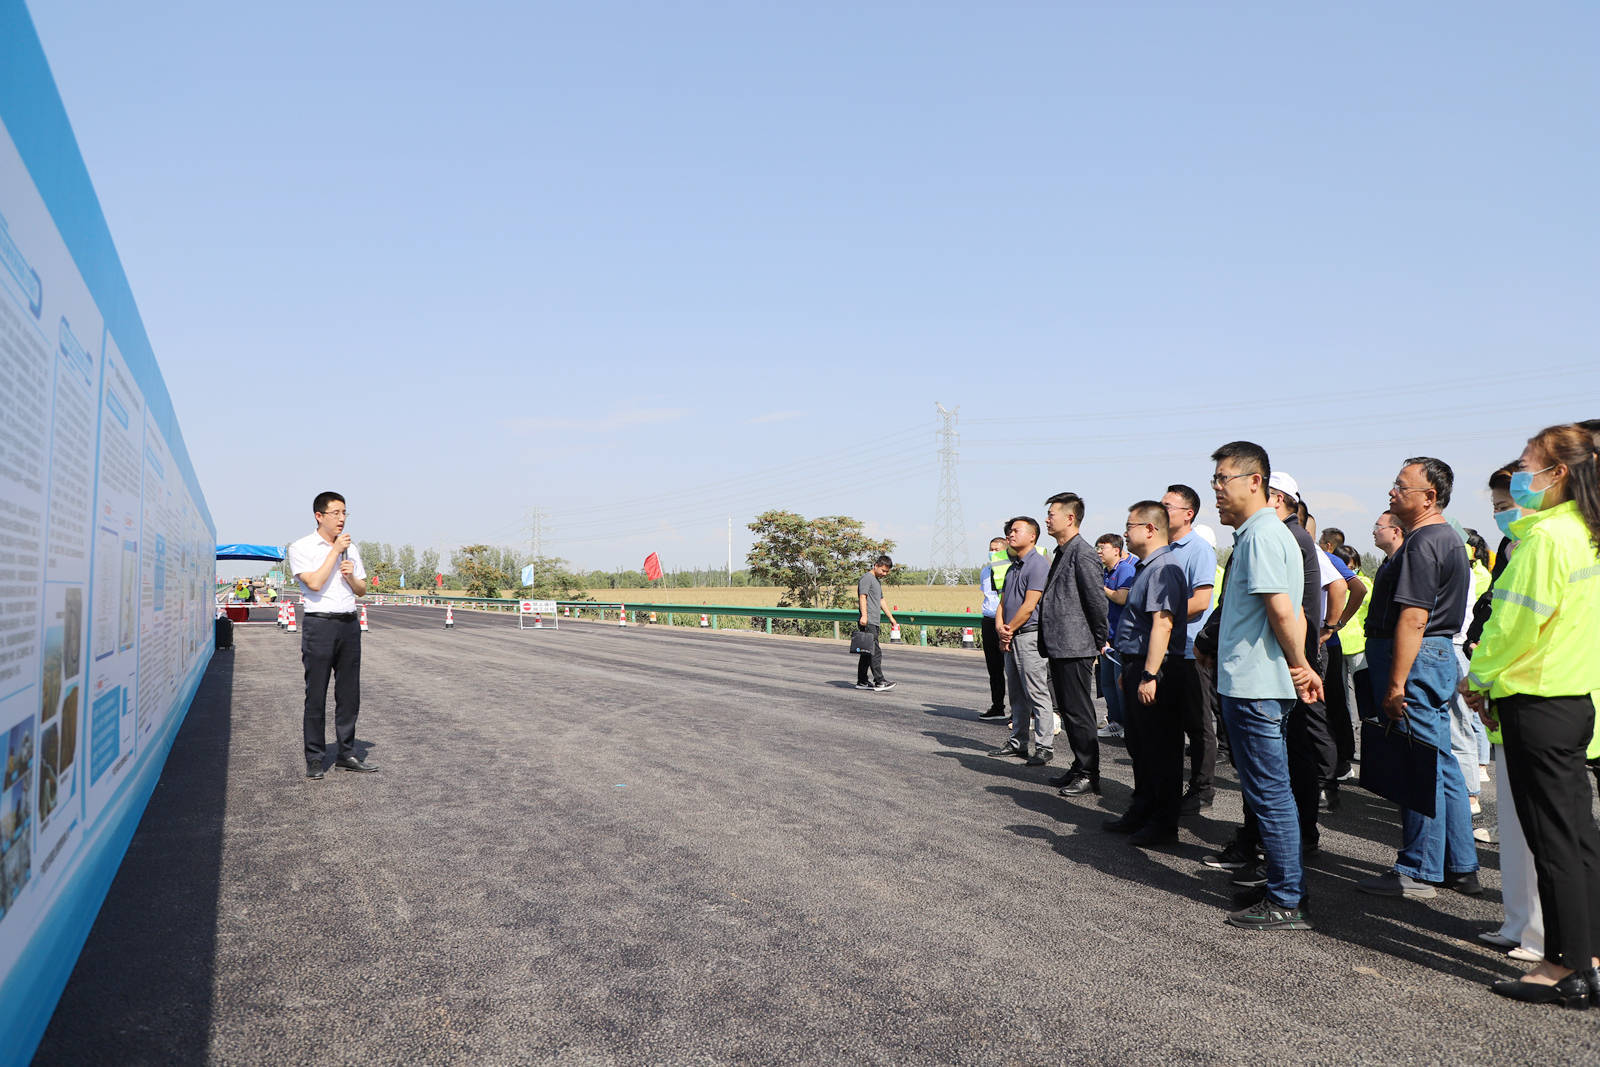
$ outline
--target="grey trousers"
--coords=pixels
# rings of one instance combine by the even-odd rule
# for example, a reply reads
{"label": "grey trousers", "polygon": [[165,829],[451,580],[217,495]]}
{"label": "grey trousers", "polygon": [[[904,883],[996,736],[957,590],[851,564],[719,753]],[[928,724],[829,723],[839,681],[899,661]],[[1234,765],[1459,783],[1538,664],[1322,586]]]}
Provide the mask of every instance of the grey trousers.
{"label": "grey trousers", "polygon": [[1035,629],[1014,635],[1005,657],[1007,684],[1011,704],[1012,740],[1025,749],[1031,719],[1034,749],[1053,747],[1055,716],[1050,684],[1049,661],[1038,652],[1038,633]]}

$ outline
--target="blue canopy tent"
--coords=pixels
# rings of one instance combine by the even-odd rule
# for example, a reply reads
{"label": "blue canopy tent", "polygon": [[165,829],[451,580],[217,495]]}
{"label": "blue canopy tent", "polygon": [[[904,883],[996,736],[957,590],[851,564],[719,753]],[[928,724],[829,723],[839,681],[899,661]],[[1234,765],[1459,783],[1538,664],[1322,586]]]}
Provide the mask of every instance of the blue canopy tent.
{"label": "blue canopy tent", "polygon": [[219,544],[216,548],[216,557],[217,561],[232,560],[257,560],[274,562],[283,560],[286,554],[283,548],[273,545],[251,544]]}

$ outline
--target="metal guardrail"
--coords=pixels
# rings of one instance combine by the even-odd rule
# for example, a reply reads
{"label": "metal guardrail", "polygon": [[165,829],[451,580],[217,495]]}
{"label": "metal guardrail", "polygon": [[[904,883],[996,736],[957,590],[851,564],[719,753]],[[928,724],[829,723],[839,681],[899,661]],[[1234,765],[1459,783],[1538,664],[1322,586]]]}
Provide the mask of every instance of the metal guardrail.
{"label": "metal guardrail", "polygon": [[[599,621],[605,621],[606,614],[628,613],[631,622],[636,624],[651,616],[666,616],[665,625],[697,625],[699,617],[706,616],[710,629],[720,629],[720,618],[724,616],[764,620],[766,633],[771,633],[773,619],[833,622],[835,637],[842,638],[841,626],[853,627],[859,618],[859,612],[853,609],[832,609],[785,606],[751,606],[566,600],[557,602],[558,609],[597,613]],[[975,638],[981,623],[981,615],[973,613],[896,611],[895,615],[903,630],[917,630],[920,644],[928,645],[928,631],[932,629],[973,629]],[[414,597],[383,594],[384,603],[412,603],[435,606],[461,606],[481,610],[516,612],[519,603],[517,599],[454,597]],[[696,623],[674,623],[675,616],[691,616]]]}

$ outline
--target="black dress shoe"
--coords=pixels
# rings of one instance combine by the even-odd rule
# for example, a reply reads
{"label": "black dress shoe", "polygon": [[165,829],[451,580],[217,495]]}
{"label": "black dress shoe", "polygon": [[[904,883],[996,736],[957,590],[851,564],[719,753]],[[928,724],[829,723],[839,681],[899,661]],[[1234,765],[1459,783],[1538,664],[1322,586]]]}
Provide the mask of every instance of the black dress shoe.
{"label": "black dress shoe", "polygon": [[1010,718],[1009,714],[1005,709],[999,708],[990,708],[979,715],[979,719],[996,721]]}
{"label": "black dress shoe", "polygon": [[1144,822],[1124,816],[1107,820],[1102,824],[1102,829],[1107,832],[1128,834],[1132,834],[1142,828]]}
{"label": "black dress shoe", "polygon": [[1080,796],[1092,793],[1098,796],[1101,792],[1100,782],[1098,776],[1079,771],[1072,773],[1058,791],[1059,796]]}
{"label": "black dress shoe", "polygon": [[355,756],[344,756],[337,759],[335,766],[342,770],[361,773],[375,773],[379,770],[375,765],[367,763]]}
{"label": "black dress shoe", "polygon": [[1179,809],[1180,815],[1194,815],[1213,806],[1213,800],[1211,796],[1191,791],[1185,794],[1181,800]]}
{"label": "black dress shoe", "polygon": [[1520,1002],[1541,1004],[1558,1003],[1564,1007],[1582,1010],[1590,1007],[1591,997],[1590,985],[1585,972],[1574,972],[1553,984],[1546,984],[1529,982],[1524,979],[1504,979],[1493,983],[1491,988],[1494,993]]}
{"label": "black dress shoe", "polygon": [[1128,840],[1133,845],[1140,847],[1146,847],[1170,844],[1175,844],[1178,840],[1177,830],[1154,826],[1153,824],[1147,824],[1131,834]]}
{"label": "black dress shoe", "polygon": [[1459,893],[1470,896],[1482,896],[1483,890],[1477,871],[1458,873],[1447,873],[1441,886]]}
{"label": "black dress shoe", "polygon": [[325,777],[324,766],[321,761],[307,761],[306,779],[319,780]]}
{"label": "black dress shoe", "polygon": [[1008,757],[1026,758],[1027,754],[1022,748],[1013,741],[1009,741],[1000,747],[989,752],[988,756],[997,758]]}
{"label": "black dress shoe", "polygon": [[1583,972],[1589,987],[1590,995],[1590,1006],[1600,1007],[1600,968],[1592,967]]}
{"label": "black dress shoe", "polygon": [[1053,758],[1053,749],[1049,747],[1036,748],[1032,755],[1027,758],[1026,762],[1028,766],[1043,766],[1049,764]]}

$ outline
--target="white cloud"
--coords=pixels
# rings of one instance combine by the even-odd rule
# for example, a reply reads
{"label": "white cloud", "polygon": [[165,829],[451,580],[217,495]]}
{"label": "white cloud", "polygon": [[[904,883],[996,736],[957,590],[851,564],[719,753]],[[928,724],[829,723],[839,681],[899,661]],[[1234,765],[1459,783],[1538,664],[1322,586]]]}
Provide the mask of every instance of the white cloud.
{"label": "white cloud", "polygon": [[772,412],[756,416],[746,420],[746,424],[761,424],[781,422],[803,417],[807,412],[795,410]]}

